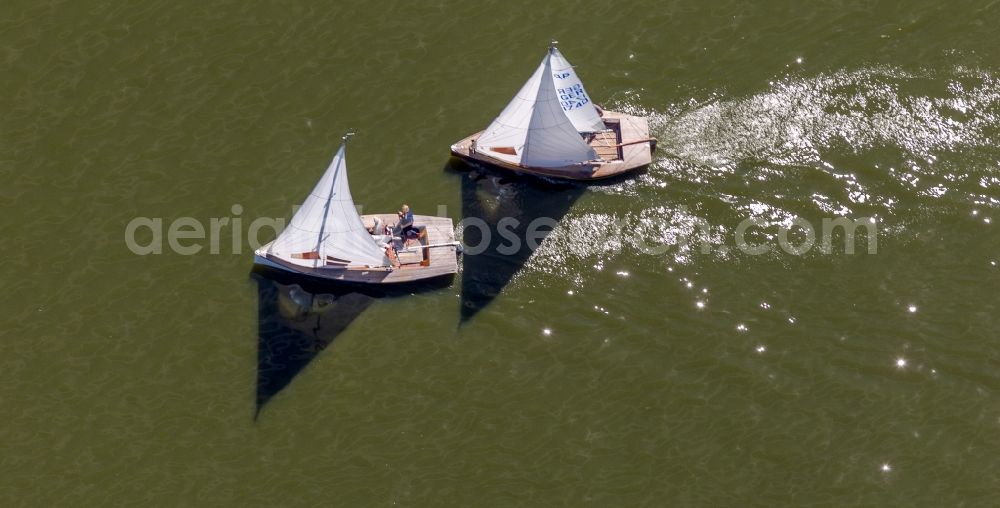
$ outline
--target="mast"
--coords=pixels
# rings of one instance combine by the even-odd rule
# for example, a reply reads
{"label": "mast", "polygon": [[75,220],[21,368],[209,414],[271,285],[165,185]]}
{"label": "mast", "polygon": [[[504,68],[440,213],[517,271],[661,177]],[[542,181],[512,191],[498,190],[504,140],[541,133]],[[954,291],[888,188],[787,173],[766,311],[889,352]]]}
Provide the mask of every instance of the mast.
{"label": "mast", "polygon": [[[324,264],[324,254],[322,249],[322,245],[325,238],[324,236],[327,220],[329,216],[331,202],[333,198],[336,187],[337,177],[340,173],[340,165],[344,164],[344,157],[338,161],[338,165],[335,170],[331,183],[329,195],[326,200],[324,207],[324,211],[323,218],[317,238],[317,242],[315,251],[319,254],[320,260],[320,264]],[[349,131],[342,138],[342,144],[338,152],[346,152],[346,146],[348,139],[355,134]]]}

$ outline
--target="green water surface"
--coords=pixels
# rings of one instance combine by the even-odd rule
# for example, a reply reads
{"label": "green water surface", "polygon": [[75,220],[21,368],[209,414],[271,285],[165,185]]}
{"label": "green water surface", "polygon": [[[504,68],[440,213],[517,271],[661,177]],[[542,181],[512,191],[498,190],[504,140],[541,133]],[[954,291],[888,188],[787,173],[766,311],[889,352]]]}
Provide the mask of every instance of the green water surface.
{"label": "green water surface", "polygon": [[[0,6],[0,341],[0,504],[7,506],[995,506],[1000,504],[1000,158],[1000,2],[980,1],[440,2],[29,2],[17,0]],[[359,132],[347,151],[353,196],[368,211],[391,211],[406,201],[419,213],[497,219],[551,216],[560,223],[538,251],[467,258],[451,286],[385,295],[345,294],[252,276],[246,229],[256,217],[285,217],[313,186],[348,128]],[[591,187],[506,178],[449,161],[448,144],[486,126],[533,71],[551,39],[557,39],[597,103],[647,117],[660,148],[646,173]],[[867,250],[749,255],[732,248],[737,224],[751,217],[773,228],[799,217],[814,222],[839,217],[876,219],[877,253]],[[222,229],[219,253],[178,254],[136,255],[125,245],[125,226],[135,218],[240,218],[235,249],[232,224]],[[683,236],[706,241],[650,256],[633,240],[672,241]],[[757,242],[775,238],[758,227]]]}

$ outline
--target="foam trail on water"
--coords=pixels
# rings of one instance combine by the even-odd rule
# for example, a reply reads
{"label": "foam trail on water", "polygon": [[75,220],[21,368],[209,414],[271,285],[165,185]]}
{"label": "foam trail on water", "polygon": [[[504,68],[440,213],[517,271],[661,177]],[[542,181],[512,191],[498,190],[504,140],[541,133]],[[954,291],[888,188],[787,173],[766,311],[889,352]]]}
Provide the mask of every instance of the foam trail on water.
{"label": "foam trail on water", "polygon": [[712,100],[673,117],[655,115],[654,124],[658,134],[677,156],[709,165],[731,169],[742,160],[755,159],[777,165],[822,165],[821,152],[836,145],[848,146],[856,152],[886,146],[899,147],[912,157],[926,159],[942,151],[992,145],[989,133],[997,128],[997,115],[1000,108],[1000,81],[986,70],[958,68],[947,75],[929,72],[911,72],[892,67],[876,67],[821,75],[809,78],[789,77],[773,82],[767,91],[745,98]]}
{"label": "foam trail on water", "polygon": [[[775,80],[759,93],[732,98],[719,91],[703,99],[674,104],[657,111],[644,110],[639,92],[627,92],[608,105],[613,109],[650,117],[651,131],[660,141],[660,151],[649,171],[624,181],[587,189],[602,198],[584,200],[568,212],[539,251],[534,253],[523,272],[532,276],[544,273],[572,280],[614,264],[618,258],[648,260],[649,256],[632,257],[641,252],[639,242],[675,244],[655,262],[664,265],[689,265],[704,255],[697,246],[702,242],[730,245],[730,250],[713,250],[708,256],[724,263],[739,256],[731,246],[733,230],[742,219],[755,218],[770,226],[789,226],[794,218],[877,217],[880,236],[904,234],[910,225],[932,214],[971,213],[973,209],[1000,209],[1000,151],[996,148],[1000,129],[1000,79],[989,69],[958,67],[945,71],[907,70],[887,65],[808,76],[788,76]],[[611,228],[619,233],[603,234]]]}

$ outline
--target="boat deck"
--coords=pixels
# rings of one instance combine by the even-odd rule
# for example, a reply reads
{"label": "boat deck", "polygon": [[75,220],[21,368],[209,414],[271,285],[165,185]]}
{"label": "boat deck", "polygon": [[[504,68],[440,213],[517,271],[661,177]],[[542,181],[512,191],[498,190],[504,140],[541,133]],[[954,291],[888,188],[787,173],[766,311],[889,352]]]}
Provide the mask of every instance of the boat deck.
{"label": "boat deck", "polygon": [[621,152],[618,146],[620,131],[613,128],[607,131],[596,133],[588,140],[588,144],[595,150],[599,158],[609,161],[617,160],[621,159]]}
{"label": "boat deck", "polygon": [[608,130],[588,137],[587,142],[605,162],[581,165],[549,168],[527,167],[493,158],[473,150],[473,143],[483,132],[478,132],[459,141],[450,147],[452,154],[474,163],[483,163],[517,172],[559,178],[578,180],[596,180],[614,177],[646,166],[652,162],[652,152],[655,147],[655,140],[650,137],[648,123],[645,118],[612,111],[604,111],[602,117]]}
{"label": "boat deck", "polygon": [[[421,245],[439,245],[454,242],[455,238],[453,222],[450,218],[418,215],[414,215],[414,226],[425,228],[426,237],[422,239],[411,238],[403,242],[396,240],[394,243],[401,266],[392,271],[391,282],[403,282],[441,275],[457,273],[458,268],[457,263],[456,246],[450,245],[426,248]],[[362,215],[365,227],[373,227],[375,217],[380,217],[385,224],[394,224],[399,220],[395,214]],[[424,260],[428,262],[427,266],[420,265]]]}

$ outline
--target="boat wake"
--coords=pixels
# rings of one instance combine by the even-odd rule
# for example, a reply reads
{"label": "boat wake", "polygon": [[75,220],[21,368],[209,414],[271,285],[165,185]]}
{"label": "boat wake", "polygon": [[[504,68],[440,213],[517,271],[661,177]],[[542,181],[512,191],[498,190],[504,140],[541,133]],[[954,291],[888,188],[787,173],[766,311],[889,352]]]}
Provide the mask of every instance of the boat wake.
{"label": "boat wake", "polygon": [[1000,80],[987,70],[958,68],[945,75],[929,72],[911,72],[891,67],[875,67],[855,71],[824,74],[810,78],[788,78],[772,82],[769,90],[750,97],[732,100],[714,96],[703,104],[674,106],[667,114],[654,114],[656,130],[666,146],[679,157],[720,169],[735,171],[742,161],[753,160],[779,166],[823,165],[824,153],[832,148],[845,147],[856,152],[888,147],[899,149],[908,157],[932,163],[941,151],[990,146],[994,137],[1000,105]]}
{"label": "boat wake", "polygon": [[1000,127],[1000,78],[988,69],[956,67],[947,72],[915,71],[883,66],[804,77],[792,76],[774,81],[758,94],[729,98],[722,92],[665,107],[663,111],[642,111],[638,95],[608,105],[629,113],[648,115],[661,149],[648,172],[628,181],[590,188],[596,199],[586,199],[570,210],[539,251],[534,253],[522,274],[580,278],[597,268],[614,265],[622,254],[641,252],[636,244],[674,243],[660,264],[690,264],[702,257],[725,261],[741,255],[734,248],[712,249],[706,255],[698,246],[706,243],[721,247],[732,242],[735,226],[750,217],[770,227],[787,226],[798,216],[814,222],[826,218],[875,218],[880,238],[905,237],[913,224],[955,214],[986,221],[1000,209],[1000,150],[996,149]]}

